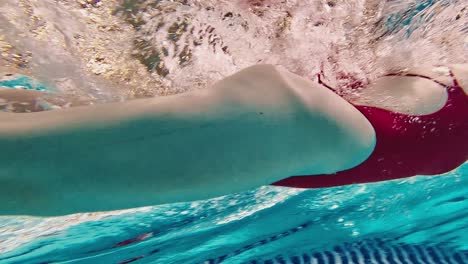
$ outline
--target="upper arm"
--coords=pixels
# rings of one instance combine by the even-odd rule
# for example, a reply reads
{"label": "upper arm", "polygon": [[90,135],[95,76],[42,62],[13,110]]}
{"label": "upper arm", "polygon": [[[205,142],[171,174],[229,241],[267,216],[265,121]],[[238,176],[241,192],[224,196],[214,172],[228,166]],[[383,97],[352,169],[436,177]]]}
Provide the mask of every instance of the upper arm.
{"label": "upper arm", "polygon": [[[31,198],[30,191],[44,193],[50,203],[42,203],[33,211],[51,215],[85,211],[120,209],[164,203],[203,199],[250,189],[298,174],[321,174],[337,172],[358,165],[370,155],[375,145],[375,132],[365,117],[349,103],[320,85],[269,65],[262,65],[249,68],[220,81],[212,88],[183,95],[67,109],[31,114],[1,114],[0,146],[10,147],[14,153],[1,155],[0,165],[9,169],[8,179],[0,174],[0,181],[7,181],[19,191],[22,182],[33,182],[35,187],[26,193],[17,192],[9,201],[16,202]],[[27,213],[30,208],[20,208],[15,212]]]}

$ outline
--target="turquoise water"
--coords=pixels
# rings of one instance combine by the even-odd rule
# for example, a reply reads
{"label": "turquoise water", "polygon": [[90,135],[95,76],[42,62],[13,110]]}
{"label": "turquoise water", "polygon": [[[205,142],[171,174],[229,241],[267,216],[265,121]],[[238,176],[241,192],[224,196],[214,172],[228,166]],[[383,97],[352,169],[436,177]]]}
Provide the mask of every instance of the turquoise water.
{"label": "turquoise water", "polygon": [[[405,180],[318,190],[299,190],[275,187],[264,187],[244,193],[204,201],[157,206],[69,226],[67,229],[46,233],[1,255],[0,263],[214,263],[468,263],[468,178],[468,164],[446,175],[431,177],[416,177]],[[3,218],[0,225],[6,226],[17,224],[18,219]],[[36,219],[33,225],[39,226],[45,219]],[[9,233],[2,233],[0,239],[8,240]],[[18,225],[19,230],[26,227]]]}
{"label": "turquoise water", "polygon": [[23,75],[15,75],[8,78],[1,80],[0,78],[0,88],[26,89],[27,90],[48,91],[52,90],[48,87],[48,86],[42,83],[27,76]]}
{"label": "turquoise water", "polygon": [[[301,190],[266,186],[247,192],[204,201],[164,205],[96,215],[86,214],[56,218],[0,217],[0,264],[79,263],[175,263],[321,263],[381,263],[385,264],[426,263],[468,263],[468,163],[452,172],[442,176],[426,177],[416,177],[396,181],[317,190]],[[429,20],[430,16],[422,16],[420,11],[432,7],[437,1],[419,1],[405,12],[399,12],[386,16],[387,34],[395,34],[402,29],[408,37],[422,24]],[[21,74],[0,81],[0,87],[42,90],[51,88]]]}
{"label": "turquoise water", "polygon": [[426,0],[424,1],[416,1],[413,7],[408,9],[403,12],[398,12],[394,14],[388,16],[386,20],[386,25],[389,31],[396,31],[404,29],[408,37],[411,33],[421,25],[429,22],[433,15],[425,16],[421,16],[421,12],[422,13],[429,8],[434,5],[437,1],[433,0]]}

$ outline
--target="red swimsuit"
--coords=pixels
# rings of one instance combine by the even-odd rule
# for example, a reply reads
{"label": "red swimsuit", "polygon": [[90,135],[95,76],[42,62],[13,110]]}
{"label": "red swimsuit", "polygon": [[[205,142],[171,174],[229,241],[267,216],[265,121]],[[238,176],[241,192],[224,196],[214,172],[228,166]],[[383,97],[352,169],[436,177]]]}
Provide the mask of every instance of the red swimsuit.
{"label": "red swimsuit", "polygon": [[[374,151],[366,161],[353,168],[332,174],[320,175],[293,176],[274,183],[272,185],[305,188],[314,188],[329,187],[361,183],[375,182],[409,177],[417,175],[434,175],[449,172],[464,163],[468,158],[468,96],[455,79],[453,85],[446,87],[448,94],[448,100],[443,108],[432,114],[416,116],[392,112],[381,108],[355,105],[355,107],[369,120],[376,132],[376,145]],[[424,76],[408,75],[431,79]]]}

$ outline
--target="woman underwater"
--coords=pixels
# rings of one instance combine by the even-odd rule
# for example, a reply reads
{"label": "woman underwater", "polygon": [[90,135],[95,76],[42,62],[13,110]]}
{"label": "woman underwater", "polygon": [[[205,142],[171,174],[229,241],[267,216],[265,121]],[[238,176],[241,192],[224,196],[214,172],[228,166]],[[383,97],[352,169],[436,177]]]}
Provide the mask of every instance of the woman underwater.
{"label": "woman underwater", "polygon": [[319,80],[309,80],[272,65],[257,65],[243,70],[218,82],[210,88],[173,96],[77,107],[52,111],[22,114],[0,113],[0,214],[13,215],[61,215],[79,212],[114,210],[159,204],[204,199],[242,191],[268,184],[304,188],[318,188],[389,180],[421,175],[433,175],[445,173],[464,163],[468,157],[468,65],[455,65],[430,69],[416,69],[381,77],[361,90],[355,99],[348,101],[333,92],[333,88]]}

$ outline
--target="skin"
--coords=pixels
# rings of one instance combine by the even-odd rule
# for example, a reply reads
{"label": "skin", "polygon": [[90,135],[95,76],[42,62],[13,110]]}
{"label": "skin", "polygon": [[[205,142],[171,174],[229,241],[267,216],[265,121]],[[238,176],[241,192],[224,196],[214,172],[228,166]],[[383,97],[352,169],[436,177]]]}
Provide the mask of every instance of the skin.
{"label": "skin", "polygon": [[[363,162],[371,153],[375,145],[375,132],[366,118],[348,102],[315,81],[311,81],[270,65],[258,65],[246,69],[217,83],[212,87],[179,95],[42,112],[22,114],[0,113],[0,198],[0,214],[15,215],[24,214],[46,216],[83,212],[123,209],[165,203],[198,200],[243,191],[280,180],[292,175],[327,174],[351,168]],[[443,106],[444,88],[411,79],[411,89],[399,88],[401,83],[407,84],[409,77],[392,77],[384,87],[397,87],[384,92],[388,102],[385,107],[410,113],[424,113],[434,111]],[[382,84],[377,84],[363,90],[363,101],[353,103],[382,104]],[[402,109],[391,100],[404,99]],[[418,98],[413,104],[411,96]]]}
{"label": "skin", "polygon": [[389,76],[380,78],[368,86],[359,95],[353,103],[360,105],[373,106],[389,110],[393,112],[403,113],[413,115],[423,115],[435,112],[444,106],[448,96],[445,90],[438,84],[431,80],[409,76]]}
{"label": "skin", "polygon": [[219,82],[210,88],[180,95],[42,112],[22,114],[0,113],[0,146],[2,150],[0,160],[0,213],[12,215],[24,214],[50,216],[72,213],[121,209],[165,203],[204,199],[246,190],[271,183],[290,175],[301,173],[313,174],[330,173],[356,166],[369,156],[375,144],[375,135],[370,123],[353,107],[340,97],[318,84],[269,65],[259,65],[244,70]]}
{"label": "skin", "polygon": [[445,88],[433,81],[434,80],[446,85],[453,85],[453,80],[449,73],[451,71],[457,79],[458,83],[468,95],[468,64],[457,64],[446,67],[423,67],[407,69],[404,73],[413,74],[421,74],[432,79],[432,80],[412,76],[384,76],[362,89],[357,97],[353,99],[353,104],[380,107],[395,112],[403,113],[413,115],[423,115],[432,113],[437,111],[444,106],[447,99],[447,94]]}

